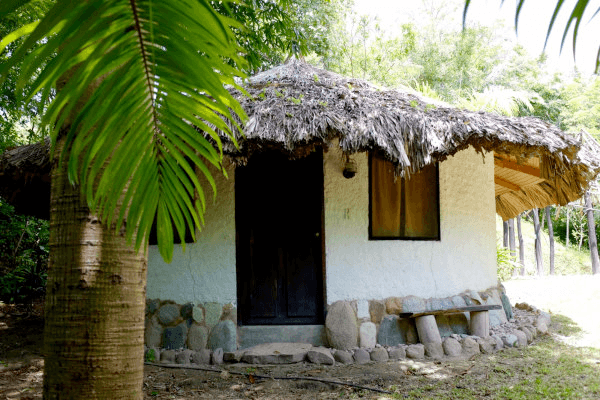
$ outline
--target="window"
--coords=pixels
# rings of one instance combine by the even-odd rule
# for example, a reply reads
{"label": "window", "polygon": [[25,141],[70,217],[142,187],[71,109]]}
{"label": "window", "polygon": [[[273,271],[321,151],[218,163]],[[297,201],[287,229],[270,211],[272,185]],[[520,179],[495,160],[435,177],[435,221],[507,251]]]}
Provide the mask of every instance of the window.
{"label": "window", "polygon": [[408,178],[401,178],[394,175],[395,166],[376,154],[370,154],[370,209],[369,238],[373,240],[384,239],[431,240],[440,240],[439,205],[438,169],[437,164],[430,165]]}

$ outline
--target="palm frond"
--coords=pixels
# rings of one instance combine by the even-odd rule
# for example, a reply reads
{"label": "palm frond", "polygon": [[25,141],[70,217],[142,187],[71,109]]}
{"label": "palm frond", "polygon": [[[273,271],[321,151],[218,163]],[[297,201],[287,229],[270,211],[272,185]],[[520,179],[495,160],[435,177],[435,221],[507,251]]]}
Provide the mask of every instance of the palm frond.
{"label": "palm frond", "polygon": [[[43,97],[48,95],[50,87],[58,85],[57,95],[46,112],[44,122],[53,127],[52,137],[54,142],[64,133],[66,141],[61,157],[68,157],[69,178],[80,185],[92,210],[100,215],[103,221],[120,229],[126,217],[127,236],[139,246],[146,243],[153,220],[157,218],[158,241],[162,257],[171,260],[173,248],[173,225],[182,238],[186,226],[193,232],[200,227],[205,206],[203,189],[196,171],[202,171],[215,192],[215,185],[206,164],[221,166],[222,146],[215,129],[231,133],[225,120],[234,120],[234,113],[244,119],[244,112],[223,85],[237,86],[234,77],[242,77],[242,73],[230,65],[245,65],[231,29],[236,22],[215,12],[207,0],[93,0],[87,1],[59,0],[6,65],[0,66],[0,77],[13,63],[22,62],[24,73],[20,85],[31,84],[30,97],[41,92]],[[46,43],[29,54],[28,49],[41,41]],[[126,202],[117,214],[119,200]],[[58,56],[48,59],[59,48]]]}

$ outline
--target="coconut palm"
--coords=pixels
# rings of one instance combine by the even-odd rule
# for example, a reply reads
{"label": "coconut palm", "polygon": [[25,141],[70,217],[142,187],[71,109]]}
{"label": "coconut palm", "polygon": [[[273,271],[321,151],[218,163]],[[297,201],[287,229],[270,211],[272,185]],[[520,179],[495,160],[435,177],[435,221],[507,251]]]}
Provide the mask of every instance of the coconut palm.
{"label": "coconut palm", "polygon": [[[221,143],[215,129],[231,133],[225,121],[237,114],[243,119],[243,111],[223,85],[237,86],[234,78],[243,76],[238,67],[245,65],[231,29],[237,23],[215,11],[207,0],[91,0],[87,1],[58,0],[42,20],[27,25],[0,40],[0,50],[19,37],[27,35],[22,45],[7,57],[0,67],[0,78],[16,65],[22,69],[18,88],[29,87],[29,97],[40,96],[43,105],[55,86],[58,92],[45,113],[44,122],[51,127],[55,158],[52,175],[50,255],[46,305],[44,398],[142,398],[144,313],[147,257],[146,242],[152,223],[156,218],[159,247],[164,258],[171,259],[173,246],[173,226],[182,238],[187,226],[193,234],[200,226],[206,201],[198,175],[199,170],[214,191],[214,182],[207,166],[212,164],[219,169],[222,158]],[[0,17],[17,11],[23,0],[3,0],[0,4]]]}

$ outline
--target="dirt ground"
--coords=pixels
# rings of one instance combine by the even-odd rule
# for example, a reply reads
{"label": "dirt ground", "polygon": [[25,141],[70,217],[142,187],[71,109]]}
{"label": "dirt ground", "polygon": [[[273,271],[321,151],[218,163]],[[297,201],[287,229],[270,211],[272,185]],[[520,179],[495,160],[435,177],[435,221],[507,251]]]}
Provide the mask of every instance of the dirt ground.
{"label": "dirt ground", "polygon": [[[213,371],[145,366],[144,399],[341,399],[352,398],[379,399],[409,399],[432,398],[440,399],[571,398],[600,398],[600,351],[579,353],[567,344],[560,342],[561,337],[554,335],[539,339],[525,349],[509,349],[493,355],[478,355],[465,359],[420,362],[409,360],[353,365],[318,366],[306,363],[284,366],[250,366],[246,364],[227,364]],[[40,304],[35,308],[22,308],[0,304],[0,399],[42,399],[43,359],[41,355],[43,326]],[[578,280],[564,277],[562,284],[559,279],[508,282],[506,286],[511,302],[526,301],[540,308],[569,315],[584,327],[584,331],[599,332],[600,328],[589,321],[600,303],[600,280],[587,276]],[[320,379],[369,387],[373,390],[313,380],[277,379],[272,377]],[[553,374],[556,365],[562,365],[565,371],[578,370],[571,378],[565,380],[562,369]],[[587,334],[577,338],[577,345],[596,343],[581,341]],[[584,303],[588,313],[572,311],[582,309]],[[584,392],[573,392],[574,388],[585,388]],[[572,286],[573,291],[558,289]],[[577,296],[584,297],[577,302]],[[559,330],[556,325],[551,330]]]}

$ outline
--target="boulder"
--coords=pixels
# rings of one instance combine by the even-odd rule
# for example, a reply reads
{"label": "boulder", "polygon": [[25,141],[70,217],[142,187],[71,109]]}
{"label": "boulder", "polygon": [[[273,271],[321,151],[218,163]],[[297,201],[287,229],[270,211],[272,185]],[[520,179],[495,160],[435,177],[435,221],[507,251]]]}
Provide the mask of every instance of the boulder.
{"label": "boulder", "polygon": [[443,348],[442,343],[430,342],[424,344],[424,351],[426,356],[435,359],[439,359],[443,357],[444,356],[444,352]]}
{"label": "boulder", "polygon": [[360,364],[364,364],[369,362],[370,360],[370,354],[364,349],[358,348],[360,349],[355,350],[353,356],[355,363]]}
{"label": "boulder", "polygon": [[377,336],[377,343],[386,346],[396,346],[399,344],[410,344],[417,343],[417,338],[418,338],[413,319],[401,318],[395,315],[387,315],[382,319]]}
{"label": "boulder", "polygon": [[216,348],[218,349],[214,349],[211,355],[211,364],[215,365],[219,365],[223,364],[223,361],[224,353],[222,348]]}
{"label": "boulder", "polygon": [[242,361],[251,364],[287,364],[301,362],[306,358],[308,352],[312,347],[312,345],[304,343],[267,343],[263,344],[260,344],[249,349],[247,349],[242,357]]}
{"label": "boulder", "polygon": [[474,339],[470,337],[467,337],[463,339],[462,343],[463,353],[468,354],[466,355],[471,355],[480,353],[480,348],[478,343]]}
{"label": "boulder", "polygon": [[195,364],[202,364],[206,365],[210,364],[211,358],[211,351],[207,349],[204,349],[193,352],[191,358],[191,362]]}
{"label": "boulder", "polygon": [[213,350],[220,348],[227,352],[234,352],[237,348],[237,331],[236,326],[231,320],[224,320],[226,321],[221,321],[214,326],[211,331],[208,340],[208,347]]}
{"label": "boulder", "polygon": [[183,305],[182,305],[180,310],[180,314],[182,318],[188,320],[186,319],[192,318],[192,314],[194,306],[192,303],[187,303]]}
{"label": "boulder", "polygon": [[203,349],[207,347],[208,337],[208,328],[204,326],[194,324],[188,329],[187,342],[187,348],[195,351]]}
{"label": "boulder", "polygon": [[160,306],[160,300],[158,299],[148,299],[146,302],[146,313],[148,314],[152,314],[157,311]]}
{"label": "boulder", "polygon": [[540,335],[547,335],[548,333],[548,328],[546,324],[543,320],[539,320],[539,318],[536,322],[535,328],[536,328]]}
{"label": "boulder", "polygon": [[496,340],[489,336],[485,338],[479,338],[475,341],[478,343],[480,352],[484,354],[493,354],[495,351],[496,344]]}
{"label": "boulder", "polygon": [[518,343],[518,337],[513,334],[505,334],[501,336],[501,338],[505,347],[515,347]]}
{"label": "boulder", "polygon": [[528,344],[533,342],[533,338],[534,338],[533,334],[527,327],[523,326],[518,329],[525,333],[527,341]]}
{"label": "boulder", "polygon": [[345,301],[339,301],[329,305],[325,325],[326,333],[329,344],[336,349],[345,350],[357,347],[358,343],[358,329],[356,315],[350,303]]}
{"label": "boulder", "polygon": [[176,353],[174,350],[163,350],[160,354],[160,362],[163,363],[169,364],[173,364],[175,363],[175,359]]}
{"label": "boulder", "polygon": [[406,354],[407,358],[414,359],[423,359],[424,357],[425,352],[424,345],[422,344],[411,344],[413,345],[409,345],[406,349]]}
{"label": "boulder", "polygon": [[458,308],[463,307],[465,307],[467,304],[464,298],[461,296],[456,295],[451,298],[452,303],[454,307]]}
{"label": "boulder", "polygon": [[175,358],[175,362],[178,364],[189,364],[191,360],[191,357],[193,353],[193,351],[188,349],[185,349],[180,352],[176,353]]}
{"label": "boulder", "polygon": [[402,347],[393,347],[388,350],[388,353],[389,359],[394,360],[398,360],[407,358],[406,357],[406,352],[405,348],[401,346]]}
{"label": "boulder", "polygon": [[449,337],[445,339],[444,340],[442,344],[442,345],[444,352],[447,356],[454,357],[458,356],[460,355],[462,351],[462,347],[459,341],[453,338]]}
{"label": "boulder", "polygon": [[369,303],[369,313],[371,318],[371,322],[376,323],[374,324],[379,324],[383,318],[385,314],[386,307],[383,301],[377,300],[371,300]]}
{"label": "boulder", "polygon": [[225,362],[239,363],[241,360],[245,352],[244,350],[237,350],[239,351],[229,352],[224,352],[224,354],[223,358]]}
{"label": "boulder", "polygon": [[219,321],[221,317],[222,308],[221,304],[214,302],[209,302],[204,304],[205,316],[205,323],[210,327],[215,326]]}
{"label": "boulder", "polygon": [[200,307],[196,306],[195,305],[192,309],[192,319],[197,323],[203,323],[204,321],[204,309]]}
{"label": "boulder", "polygon": [[390,358],[386,349],[382,347],[378,347],[373,349],[370,353],[370,358],[372,361],[381,362],[387,361]]}
{"label": "boulder", "polygon": [[335,362],[334,358],[329,350],[323,347],[312,347],[307,353],[307,357],[310,362],[316,364],[333,365]]}
{"label": "boulder", "polygon": [[385,310],[387,314],[390,314],[395,315],[400,313],[404,311],[402,306],[403,302],[402,298],[396,297],[390,297],[385,300]]}
{"label": "boulder", "polygon": [[358,300],[357,303],[357,315],[358,319],[363,320],[370,320],[369,307],[369,302],[366,300]]}
{"label": "boulder", "polygon": [[334,354],[334,360],[343,364],[352,364],[354,361],[353,357],[351,352],[346,350],[336,350]]}
{"label": "boulder", "polygon": [[154,316],[150,318],[146,318],[145,325],[144,338],[144,342],[147,347],[153,347],[160,348],[162,340],[163,332],[163,327],[159,322],[157,316]]}
{"label": "boulder", "polygon": [[234,304],[226,304],[223,308],[222,317],[221,315],[221,320],[229,320],[233,322],[235,324],[237,324],[237,309],[232,305]]}
{"label": "boulder", "polygon": [[186,322],[183,322],[178,325],[174,327],[169,327],[164,329],[163,333],[162,342],[162,347],[166,349],[179,349],[184,348],[186,343],[187,337],[188,327]]}
{"label": "boulder", "polygon": [[507,320],[510,320],[514,318],[513,310],[508,297],[504,292],[500,296],[501,301]]}
{"label": "boulder", "polygon": [[376,334],[377,330],[375,324],[371,322],[365,322],[360,325],[359,337],[360,347],[367,348],[374,348],[376,344]]}
{"label": "boulder", "polygon": [[518,348],[519,347],[526,347],[527,345],[527,337],[525,333],[521,330],[515,330],[511,332],[513,333],[512,334],[517,337]]}
{"label": "boulder", "polygon": [[158,319],[161,324],[165,326],[171,326],[176,325],[180,323],[182,319],[180,315],[180,308],[178,304],[167,303],[160,307],[158,311]]}
{"label": "boulder", "polygon": [[427,310],[426,302],[422,298],[414,296],[408,296],[403,298],[402,308],[404,312],[413,312],[417,313],[419,312],[423,312]]}
{"label": "boulder", "polygon": [[495,350],[499,350],[503,348],[504,346],[502,338],[498,335],[492,335],[491,338],[495,340]]}

